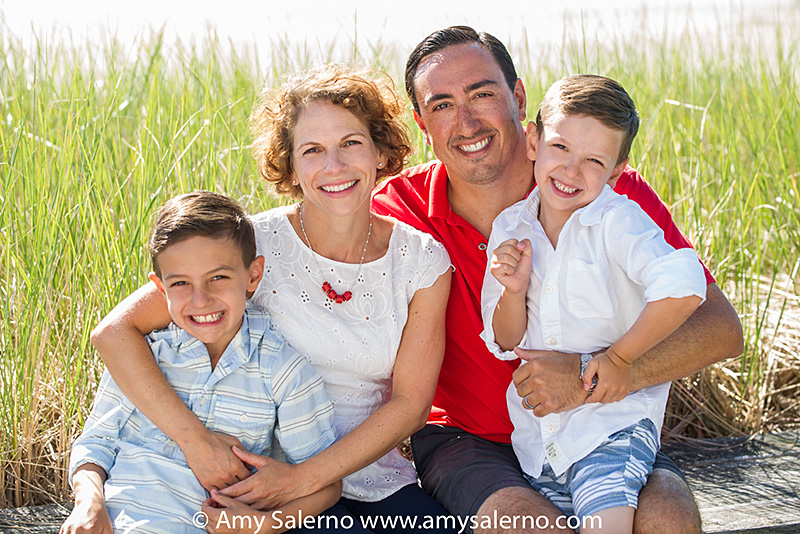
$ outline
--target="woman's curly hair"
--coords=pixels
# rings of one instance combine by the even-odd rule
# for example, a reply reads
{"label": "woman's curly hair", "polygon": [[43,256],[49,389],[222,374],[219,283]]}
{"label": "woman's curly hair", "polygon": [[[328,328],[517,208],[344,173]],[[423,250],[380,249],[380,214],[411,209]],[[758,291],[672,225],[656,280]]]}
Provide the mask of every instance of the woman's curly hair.
{"label": "woman's curly hair", "polygon": [[340,64],[328,64],[301,72],[290,77],[277,92],[265,93],[257,104],[250,118],[254,140],[253,149],[259,171],[264,179],[274,184],[278,193],[302,198],[302,191],[299,185],[292,185],[292,169],[293,133],[300,114],[311,102],[326,101],[347,109],[364,122],[376,147],[388,158],[386,166],[377,170],[377,180],[395,174],[402,170],[411,151],[408,130],[401,118],[403,107],[389,75],[379,71],[368,69],[360,69]]}

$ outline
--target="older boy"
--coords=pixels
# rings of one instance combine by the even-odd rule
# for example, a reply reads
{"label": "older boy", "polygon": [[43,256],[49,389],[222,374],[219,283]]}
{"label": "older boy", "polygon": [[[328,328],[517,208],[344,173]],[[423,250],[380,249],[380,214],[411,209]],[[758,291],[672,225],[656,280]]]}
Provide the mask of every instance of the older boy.
{"label": "older boy", "polygon": [[[536,417],[519,397],[512,381],[506,395],[513,427],[512,444],[530,484],[568,514],[576,514],[584,524],[581,533],[593,532],[598,523],[582,521],[588,516],[600,517],[603,526],[596,531],[632,532],[634,509],[656,456],[669,382],[631,392],[633,362],[680,326],[705,298],[706,284],[703,270],[693,249],[675,249],[664,240],[663,233],[636,203],[614,193],[611,189],[627,164],[630,148],[640,122],[631,98],[617,82],[597,75],[573,75],[554,83],[545,95],[535,125],[527,125],[528,157],[536,162],[534,169],[537,187],[529,197],[504,210],[494,221],[488,249],[493,250],[482,288],[483,337],[491,351],[502,360],[517,360],[513,348],[555,350],[582,353],[582,377],[587,391],[595,387],[587,403],[567,412]],[[592,351],[602,351],[592,359]]]}
{"label": "older boy", "polygon": [[[332,406],[324,392],[320,376],[270,328],[269,318],[262,312],[246,307],[247,293],[255,290],[263,274],[263,257],[257,257],[253,227],[241,207],[227,197],[207,192],[195,192],[171,199],[159,212],[148,244],[154,270],[150,276],[166,300],[173,323],[168,328],[150,333],[146,338],[163,373],[185,403],[208,428],[237,438],[242,450],[259,453],[272,451],[274,434],[290,463],[301,462],[333,443]],[[201,506],[208,495],[190,470],[179,447],[164,434],[123,395],[106,370],[83,433],[73,445],[69,470],[77,504],[61,531],[69,534],[81,526],[99,532],[125,532],[204,532]],[[324,511],[338,499],[340,487],[335,485],[285,506],[284,514],[301,511],[306,516]],[[250,524],[265,527],[266,513]]]}

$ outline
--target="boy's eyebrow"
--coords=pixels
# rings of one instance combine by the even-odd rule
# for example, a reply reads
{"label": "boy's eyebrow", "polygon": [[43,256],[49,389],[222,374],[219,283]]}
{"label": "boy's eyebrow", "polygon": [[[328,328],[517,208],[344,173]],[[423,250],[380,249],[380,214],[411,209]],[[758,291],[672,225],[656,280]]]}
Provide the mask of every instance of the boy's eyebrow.
{"label": "boy's eyebrow", "polygon": [[[474,83],[466,87],[464,91],[466,94],[477,89],[490,85],[496,86],[500,84],[495,80],[489,79],[485,79]],[[424,102],[426,106],[432,103],[440,100],[444,100],[452,97],[452,94],[448,93],[437,93],[427,98]]]}
{"label": "boy's eyebrow", "polygon": [[[222,265],[202,274],[206,276],[222,271],[232,271],[236,268],[226,265]],[[178,278],[187,277],[188,275],[183,274],[179,272],[177,273],[168,273],[163,276],[163,280],[166,281],[172,278]]]}

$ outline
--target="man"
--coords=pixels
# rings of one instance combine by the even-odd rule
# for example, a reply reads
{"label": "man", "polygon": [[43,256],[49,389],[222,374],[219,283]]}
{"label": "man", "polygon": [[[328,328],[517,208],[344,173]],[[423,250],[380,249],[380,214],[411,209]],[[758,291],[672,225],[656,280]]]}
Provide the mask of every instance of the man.
{"label": "man", "polygon": [[[527,531],[568,532],[557,508],[527,485],[509,445],[511,428],[505,403],[505,390],[512,376],[520,394],[539,416],[571,409],[581,404],[587,396],[580,380],[581,356],[550,351],[527,351],[528,362],[515,371],[516,363],[501,362],[492,357],[481,340],[480,292],[486,263],[486,244],[494,218],[505,208],[525,197],[534,186],[533,163],[527,159],[523,124],[527,95],[505,47],[495,38],[466,27],[452,27],[430,34],[410,55],[406,70],[406,89],[414,106],[414,117],[439,160],[409,170],[383,184],[372,197],[374,210],[396,217],[436,236],[448,249],[455,267],[447,313],[447,343],[445,357],[429,424],[412,438],[412,449],[423,486],[456,516],[476,518],[471,525],[475,532],[521,532],[523,528],[480,518],[542,516],[534,525],[526,523]],[[634,371],[634,390],[689,375],[715,362],[741,353],[742,335],[737,315],[709,274],[708,299],[683,327],[637,361]],[[699,513],[684,479],[665,456],[657,465],[641,494],[634,532],[700,532]],[[688,244],[673,224],[667,210],[633,168],[627,169],[615,189],[640,203],[664,230],[668,241],[677,247]]]}

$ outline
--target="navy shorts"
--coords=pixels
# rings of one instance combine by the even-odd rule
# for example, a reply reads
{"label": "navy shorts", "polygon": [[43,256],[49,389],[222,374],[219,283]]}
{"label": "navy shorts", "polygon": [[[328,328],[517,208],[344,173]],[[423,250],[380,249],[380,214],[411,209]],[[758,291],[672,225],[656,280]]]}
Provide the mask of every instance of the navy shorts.
{"label": "navy shorts", "polygon": [[[430,424],[412,436],[411,443],[415,465],[423,487],[452,514],[460,517],[475,516],[486,499],[498,490],[508,487],[519,487],[530,488],[530,484],[524,477],[511,445],[490,441],[471,434],[459,428]],[[674,463],[659,450],[653,469],[666,469],[678,474],[685,482],[685,477]]]}

